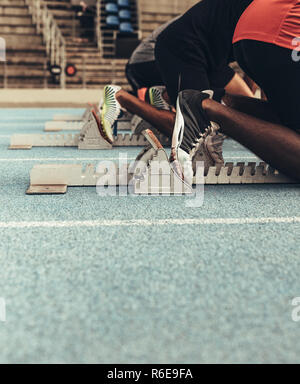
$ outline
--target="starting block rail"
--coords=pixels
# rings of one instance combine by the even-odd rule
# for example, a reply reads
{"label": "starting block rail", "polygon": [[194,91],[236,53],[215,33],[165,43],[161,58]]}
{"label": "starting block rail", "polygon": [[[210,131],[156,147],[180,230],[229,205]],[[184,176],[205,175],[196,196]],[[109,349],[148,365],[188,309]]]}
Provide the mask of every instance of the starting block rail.
{"label": "starting block rail", "polygon": [[[93,114],[90,111],[88,119],[83,126],[80,133],[76,134],[18,134],[12,135],[9,149],[17,150],[24,149],[28,150],[34,147],[79,147],[77,148],[86,150],[91,149],[95,150],[106,149],[111,149],[114,147],[143,147],[148,143],[146,138],[141,134],[137,135],[133,134],[118,134],[112,144],[107,141],[101,134],[96,120]],[[163,136],[158,137],[165,146],[170,145],[170,139]]]}
{"label": "starting block rail", "polygon": [[[96,150],[107,149],[111,149],[115,147],[143,147],[147,144],[147,140],[142,135],[120,134],[119,133],[112,145],[100,137],[81,138],[80,134],[36,134],[18,135],[20,134],[11,136],[11,143],[9,149],[16,150],[27,149],[31,149],[34,147],[78,147],[78,149],[92,149]],[[162,141],[167,145],[171,143],[163,137],[161,137]]]}
{"label": "starting block rail", "polygon": [[[78,115],[67,115],[61,114],[55,115],[53,121],[46,122],[44,130],[46,132],[51,132],[72,131],[81,130],[86,122],[89,120],[90,114],[93,108],[96,112],[98,110],[97,106],[90,104],[90,106],[86,110],[82,116]],[[126,113],[117,120],[117,131],[131,131],[135,125],[136,121],[132,115],[128,113]]]}
{"label": "starting block rail", "polygon": [[[124,164],[119,168],[116,163],[101,163],[96,167],[90,164],[85,167],[81,164],[37,165],[33,168],[30,174],[30,185],[26,194],[63,194],[67,192],[68,187],[80,187],[84,186],[103,187],[132,186],[135,194],[148,195],[155,194],[164,195],[193,194],[193,189],[178,177],[169,163],[167,154],[157,139],[151,131],[144,131],[145,138],[151,145],[142,151],[134,164]],[[226,185],[239,184],[283,184],[296,182],[279,173],[265,163],[260,163],[257,167],[256,163],[228,163],[221,167],[210,167],[205,175],[204,168],[199,167],[194,178],[194,185],[203,184],[209,185],[216,184]]]}
{"label": "starting block rail", "polygon": [[[52,164],[50,165],[37,165],[33,167],[30,176],[30,186],[27,192],[29,194],[37,194],[66,193],[68,187],[78,187],[87,186],[91,187],[102,186],[129,186],[135,175],[130,172],[129,164],[124,168],[122,173],[117,167],[115,172],[109,174],[107,168],[98,173],[95,165],[90,164],[85,167],[80,164]],[[296,182],[272,170],[264,162],[254,168],[252,164],[248,165],[244,163],[239,166],[228,164],[217,171],[217,167],[211,167],[203,179],[205,185],[229,185],[252,184],[296,184]],[[148,167],[143,179],[137,178],[135,186],[140,191],[134,193],[145,194],[150,194],[148,189],[149,183],[142,184],[145,180],[145,175],[150,177],[154,175],[151,171]],[[166,193],[173,194],[176,192],[169,187]],[[194,185],[198,185],[199,177],[195,176],[194,181]],[[156,160],[154,157],[151,167],[153,168]],[[158,179],[157,185],[162,185],[161,180]],[[158,189],[155,193],[164,194]]]}
{"label": "starting block rail", "polygon": [[58,114],[54,115],[53,120],[53,121],[66,122],[75,122],[84,121],[87,119],[91,109],[93,106],[93,105],[89,103],[89,108],[88,106],[82,115],[76,114]]}
{"label": "starting block rail", "polygon": [[80,130],[82,129],[84,125],[84,121],[74,121],[70,122],[64,121],[48,121],[50,122],[46,122],[45,125],[44,131],[47,132],[56,132],[72,130],[73,131]]}
{"label": "starting block rail", "polygon": [[82,115],[68,114],[57,114],[53,116],[53,121],[66,122],[75,122],[84,120]]}

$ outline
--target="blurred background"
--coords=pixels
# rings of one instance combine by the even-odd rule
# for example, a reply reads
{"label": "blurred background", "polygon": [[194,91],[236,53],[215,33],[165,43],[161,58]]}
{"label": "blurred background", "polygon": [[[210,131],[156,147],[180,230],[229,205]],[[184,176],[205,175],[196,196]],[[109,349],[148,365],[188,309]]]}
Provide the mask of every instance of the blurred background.
{"label": "blurred background", "polygon": [[191,0],[31,0],[0,0],[0,36],[6,44],[6,60],[2,59],[0,63],[0,88],[8,89],[99,89],[110,82],[128,88],[124,70],[128,59],[138,43],[160,25],[182,13],[198,1]]}

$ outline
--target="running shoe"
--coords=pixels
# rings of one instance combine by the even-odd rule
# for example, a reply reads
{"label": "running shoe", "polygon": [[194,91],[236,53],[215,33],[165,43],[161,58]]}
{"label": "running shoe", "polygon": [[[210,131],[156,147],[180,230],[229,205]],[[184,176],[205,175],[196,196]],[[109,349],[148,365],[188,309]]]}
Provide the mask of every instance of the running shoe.
{"label": "running shoe", "polygon": [[213,98],[213,92],[202,92],[194,90],[186,90],[179,93],[177,101],[177,109],[176,120],[173,135],[170,161],[175,171],[187,184],[192,185],[196,162],[199,161],[209,162],[209,165],[215,165],[217,161],[224,161],[220,151],[222,139],[218,137],[219,131],[219,127],[216,123],[211,123],[202,107],[202,101],[208,98]]}
{"label": "running shoe", "polygon": [[165,100],[163,96],[163,94],[166,90],[166,88],[162,86],[157,86],[149,89],[149,100],[151,105],[160,110],[168,110],[168,111],[172,110],[172,108]]}
{"label": "running shoe", "polygon": [[114,133],[116,122],[121,114],[121,107],[119,103],[116,98],[116,93],[120,91],[122,87],[111,85],[109,85],[104,88],[104,98],[101,111],[101,121],[102,127],[105,133],[112,143],[114,139]]}
{"label": "running shoe", "polygon": [[105,130],[104,130],[102,125],[101,120],[98,116],[95,110],[93,108],[92,113],[97,123],[98,128],[101,135],[105,140],[111,144],[113,144],[113,142],[108,135],[107,135]]}
{"label": "running shoe", "polygon": [[204,162],[205,175],[207,173],[209,168],[214,166],[221,167],[225,164],[223,156],[223,144],[226,138],[226,136],[220,133],[218,125],[216,128],[214,123],[212,123],[211,132],[207,136],[202,142],[199,147],[192,159],[193,171],[194,175],[196,173],[197,163]]}

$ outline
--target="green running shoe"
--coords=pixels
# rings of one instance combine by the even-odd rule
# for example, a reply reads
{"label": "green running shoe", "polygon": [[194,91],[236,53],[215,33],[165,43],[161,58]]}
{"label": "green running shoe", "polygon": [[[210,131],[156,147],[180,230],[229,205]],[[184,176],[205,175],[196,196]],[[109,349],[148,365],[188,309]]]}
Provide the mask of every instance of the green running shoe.
{"label": "green running shoe", "polygon": [[122,87],[111,85],[109,85],[104,88],[104,98],[101,111],[100,110],[101,116],[101,121],[103,129],[108,138],[113,142],[114,138],[114,128],[115,124],[121,113],[121,107],[119,103],[116,98],[116,93],[120,91]]}
{"label": "green running shoe", "polygon": [[162,86],[157,86],[149,89],[149,96],[150,104],[156,108],[160,110],[168,110],[168,111],[172,110],[172,107],[167,103],[163,97],[163,93],[165,92],[166,88]]}

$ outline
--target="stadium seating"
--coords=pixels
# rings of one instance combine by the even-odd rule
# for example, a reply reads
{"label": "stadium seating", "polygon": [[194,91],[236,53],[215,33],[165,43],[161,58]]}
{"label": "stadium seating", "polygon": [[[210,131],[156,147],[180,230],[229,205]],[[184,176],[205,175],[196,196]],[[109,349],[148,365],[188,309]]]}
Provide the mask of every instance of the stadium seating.
{"label": "stadium seating", "polygon": [[[111,82],[125,85],[124,67],[127,61],[122,58],[127,57],[142,37],[146,37],[151,32],[160,25],[190,7],[197,0],[101,0],[101,6],[100,34],[101,44],[97,46],[96,35],[86,41],[80,41],[81,35],[85,28],[81,23],[78,13],[81,9],[78,5],[80,1],[66,0],[43,0],[53,17],[66,42],[67,63],[76,65],[77,71],[76,76],[66,78],[66,88],[79,88],[85,86],[89,88],[98,88],[102,85]],[[0,0],[1,6],[0,35],[7,40],[7,62],[0,67],[0,86],[17,87],[59,87],[60,85],[53,82],[48,69],[49,55],[46,51],[46,44],[41,34],[38,34],[36,26],[32,20],[31,11],[25,0]]]}
{"label": "stadium seating", "polygon": [[107,15],[106,18],[106,29],[118,29],[121,34],[133,34],[134,32],[133,22],[132,15],[130,11],[130,0],[119,0],[116,2],[111,2],[111,0],[105,6],[105,11]]}
{"label": "stadium seating", "polygon": [[128,8],[126,9],[130,8],[130,0],[118,0],[118,4],[119,8]]}
{"label": "stadium seating", "polygon": [[130,34],[134,33],[134,30],[132,24],[128,22],[123,22],[122,24],[121,22],[119,29],[120,33],[124,34],[122,33]]}
{"label": "stadium seating", "polygon": [[105,8],[107,13],[110,14],[117,14],[119,11],[119,9],[116,3],[108,3]]}
{"label": "stadium seating", "polygon": [[106,19],[106,24],[108,28],[112,28],[114,29],[119,27],[120,23],[120,22],[118,17],[113,15],[109,15]]}
{"label": "stadium seating", "polygon": [[119,19],[122,20],[131,20],[131,12],[128,10],[120,10],[119,13]]}

